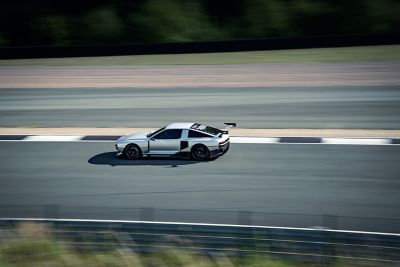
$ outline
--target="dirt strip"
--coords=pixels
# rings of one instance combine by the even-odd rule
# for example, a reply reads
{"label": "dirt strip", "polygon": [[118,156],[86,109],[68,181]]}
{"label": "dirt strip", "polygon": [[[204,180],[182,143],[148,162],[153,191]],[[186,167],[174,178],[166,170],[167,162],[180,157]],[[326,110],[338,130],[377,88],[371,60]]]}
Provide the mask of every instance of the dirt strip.
{"label": "dirt strip", "polygon": [[[234,128],[230,130],[231,136],[260,137],[289,137],[293,136],[298,137],[324,137],[347,138],[400,138],[400,130],[374,130],[352,129],[252,129]],[[153,128],[0,128],[0,134],[3,135],[123,135],[140,132],[150,132],[156,130]]]}
{"label": "dirt strip", "polygon": [[329,63],[277,64],[249,64],[215,65],[153,66],[16,66],[0,66],[0,88],[120,88],[164,88],[171,87],[180,88],[203,87],[260,87],[283,86],[371,85],[400,85],[400,61],[384,61],[382,62],[363,62]]}

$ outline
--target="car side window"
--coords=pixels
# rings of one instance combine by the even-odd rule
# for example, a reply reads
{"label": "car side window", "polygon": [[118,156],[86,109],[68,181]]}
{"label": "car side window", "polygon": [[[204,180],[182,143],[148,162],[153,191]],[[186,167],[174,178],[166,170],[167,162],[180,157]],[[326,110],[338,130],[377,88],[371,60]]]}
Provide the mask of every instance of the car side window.
{"label": "car side window", "polygon": [[153,137],[156,139],[181,139],[182,129],[168,129],[170,130],[166,130],[160,133]]}
{"label": "car side window", "polygon": [[189,130],[189,132],[188,137],[191,138],[210,138],[210,136],[206,134],[191,130]]}

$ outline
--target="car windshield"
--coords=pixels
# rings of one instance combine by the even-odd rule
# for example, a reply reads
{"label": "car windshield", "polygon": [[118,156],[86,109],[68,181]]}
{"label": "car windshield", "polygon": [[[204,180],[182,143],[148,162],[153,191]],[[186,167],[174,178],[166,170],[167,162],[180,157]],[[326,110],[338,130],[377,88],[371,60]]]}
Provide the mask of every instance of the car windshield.
{"label": "car windshield", "polygon": [[145,136],[149,137],[153,136],[162,131],[166,128],[165,126],[153,132],[151,132]]}
{"label": "car windshield", "polygon": [[190,128],[194,129],[207,133],[214,135],[217,135],[223,133],[220,129],[215,128],[208,126],[196,123]]}

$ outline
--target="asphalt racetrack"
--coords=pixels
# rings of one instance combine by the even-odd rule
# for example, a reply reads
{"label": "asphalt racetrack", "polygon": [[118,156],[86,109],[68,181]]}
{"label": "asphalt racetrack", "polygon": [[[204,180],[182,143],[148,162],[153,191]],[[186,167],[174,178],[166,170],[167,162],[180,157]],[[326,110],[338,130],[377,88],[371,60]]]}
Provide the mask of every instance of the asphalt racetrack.
{"label": "asphalt racetrack", "polygon": [[249,144],[233,144],[231,150],[221,158],[208,162],[168,159],[151,159],[132,161],[114,158],[113,142],[0,142],[1,159],[0,164],[1,181],[0,194],[0,217],[48,217],[94,219],[178,221],[187,222],[246,224],[298,227],[325,227],[341,229],[400,233],[400,204],[398,190],[400,183],[399,146],[376,146],[279,144],[275,145]]}
{"label": "asphalt racetrack", "polygon": [[176,121],[196,121],[218,126],[225,122],[237,122],[239,128],[271,128],[292,129],[296,128],[343,129],[400,129],[400,86],[376,86],[330,86],[243,88],[117,88],[106,89],[92,88],[81,89],[77,88],[57,89],[0,89],[0,127],[147,127],[156,128]]}

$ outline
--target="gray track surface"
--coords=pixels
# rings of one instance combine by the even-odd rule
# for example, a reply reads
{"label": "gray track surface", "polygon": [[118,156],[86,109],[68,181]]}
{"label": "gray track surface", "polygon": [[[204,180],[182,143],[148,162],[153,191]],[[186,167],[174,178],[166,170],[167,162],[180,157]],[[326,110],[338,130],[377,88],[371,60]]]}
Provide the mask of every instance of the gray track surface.
{"label": "gray track surface", "polygon": [[0,127],[154,127],[158,127],[176,121],[199,121],[218,126],[224,122],[233,121],[243,128],[335,128],[380,129],[400,129],[400,86],[326,86],[321,87],[237,88],[173,88],[149,89],[0,89]]}
{"label": "gray track surface", "polygon": [[[208,162],[195,162],[186,160],[152,159],[133,161],[114,158],[113,143],[87,142],[0,142],[0,217],[43,217],[145,220],[221,223],[233,223],[301,227],[323,226],[342,229],[390,232],[400,233],[400,187],[399,172],[400,146],[298,145],[265,145],[233,144],[231,150],[221,158]],[[251,217],[246,211],[254,212]],[[155,208],[154,213],[148,208]]]}

